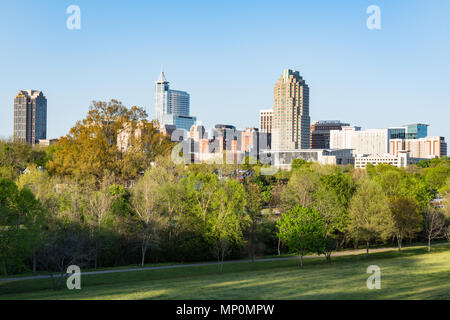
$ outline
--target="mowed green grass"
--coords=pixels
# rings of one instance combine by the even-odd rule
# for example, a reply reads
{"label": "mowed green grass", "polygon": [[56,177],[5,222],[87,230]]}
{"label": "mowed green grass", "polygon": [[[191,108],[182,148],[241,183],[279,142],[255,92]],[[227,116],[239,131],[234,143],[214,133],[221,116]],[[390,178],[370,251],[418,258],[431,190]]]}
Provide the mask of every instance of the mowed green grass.
{"label": "mowed green grass", "polygon": [[[299,269],[297,260],[273,261],[250,263],[234,263],[225,265],[223,274],[219,274],[216,266],[189,267],[172,269],[129,272],[110,274],[82,276],[81,282],[82,290],[52,290],[51,279],[0,282],[0,299],[450,299],[450,245],[434,246],[431,253],[427,253],[425,248],[413,248],[398,252],[373,253],[367,260],[364,255],[336,257],[331,265],[326,264],[323,257],[305,260],[304,269]],[[366,285],[366,281],[369,276],[365,271],[369,265],[378,265],[381,269],[381,290],[369,290]]]}

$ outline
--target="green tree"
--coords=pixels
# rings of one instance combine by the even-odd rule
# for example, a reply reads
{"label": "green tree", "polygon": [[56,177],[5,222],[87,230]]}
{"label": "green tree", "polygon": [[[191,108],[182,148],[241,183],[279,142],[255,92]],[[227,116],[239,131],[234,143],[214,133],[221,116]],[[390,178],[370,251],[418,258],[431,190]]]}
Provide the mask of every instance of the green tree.
{"label": "green tree", "polygon": [[281,201],[283,208],[288,210],[294,207],[299,204],[305,207],[311,207],[314,202],[314,193],[316,192],[320,177],[317,173],[309,169],[302,168],[294,171],[288,183],[283,190],[281,194]]}
{"label": "green tree", "polygon": [[327,240],[323,252],[326,258],[327,262],[331,262],[331,254],[336,248],[341,237],[344,242],[349,222],[348,210],[351,198],[356,189],[350,176],[344,174],[338,170],[333,173],[321,176],[318,188],[314,195],[313,207],[319,212],[325,225],[324,236]]}
{"label": "green tree", "polygon": [[145,266],[145,257],[149,249],[158,248],[160,243],[160,233],[167,225],[167,218],[162,215],[161,205],[162,197],[159,183],[157,179],[159,172],[159,168],[152,168],[147,171],[142,179],[138,181],[137,185],[133,190],[133,196],[132,203],[134,211],[135,211],[138,224],[139,235],[141,251],[141,265]]}
{"label": "green tree", "polygon": [[366,179],[364,179],[350,202],[349,215],[350,220],[349,231],[352,238],[357,241],[362,241],[366,243],[366,254],[369,255],[369,250],[370,242],[380,238],[383,239],[387,239],[393,232],[393,227],[394,223],[389,208],[387,198],[381,187],[376,182]]}
{"label": "green tree", "polygon": [[405,197],[394,197],[389,199],[389,205],[393,219],[394,223],[394,233],[398,243],[398,250],[401,251],[402,246],[402,242],[404,238],[413,238],[416,234],[422,230],[422,225],[423,219],[418,207],[417,203],[413,200]]}
{"label": "green tree", "polygon": [[228,179],[223,183],[214,195],[210,210],[207,216],[207,226],[206,235],[213,247],[218,262],[219,272],[223,271],[224,258],[228,253],[231,245],[242,246],[244,242],[243,231],[251,221],[245,209],[247,202],[245,190],[242,184],[235,180]]}
{"label": "green tree", "polygon": [[24,265],[24,260],[33,253],[34,246],[39,242],[40,234],[40,229],[43,215],[43,211],[40,204],[29,189],[25,188],[19,190],[15,184],[10,180],[2,179],[0,182],[0,258],[5,276],[9,267],[16,271],[21,271]]}
{"label": "green tree", "polygon": [[261,217],[261,211],[263,203],[263,197],[261,193],[261,189],[259,185],[255,183],[250,183],[246,185],[247,199],[247,212],[251,220],[248,232],[248,246],[251,259],[253,262],[255,258],[256,242],[257,240],[256,235],[258,219]]}
{"label": "green tree", "polygon": [[439,209],[431,206],[430,205],[424,213],[424,232],[427,239],[428,245],[428,252],[432,251],[431,250],[431,240],[442,238],[444,236],[445,218],[444,213]]}
{"label": "green tree", "polygon": [[320,255],[323,251],[326,239],[324,238],[325,230],[325,225],[319,213],[314,209],[306,208],[298,205],[287,212],[282,214],[282,218],[277,222],[278,234],[280,238],[290,251],[298,254],[300,258],[300,267],[303,267],[303,257],[306,251],[316,252]]}

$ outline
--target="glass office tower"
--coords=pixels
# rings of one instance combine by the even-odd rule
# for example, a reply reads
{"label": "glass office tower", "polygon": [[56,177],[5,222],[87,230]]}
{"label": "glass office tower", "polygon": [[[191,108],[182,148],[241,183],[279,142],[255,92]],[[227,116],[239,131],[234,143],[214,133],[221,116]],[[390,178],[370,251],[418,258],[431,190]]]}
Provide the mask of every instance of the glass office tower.
{"label": "glass office tower", "polygon": [[164,72],[161,73],[155,87],[156,90],[155,95],[155,115],[161,127],[168,125],[175,125],[178,129],[182,129],[189,131],[192,125],[196,124],[196,117],[190,116],[190,96],[186,91],[172,90],[170,89],[169,84],[165,77]]}

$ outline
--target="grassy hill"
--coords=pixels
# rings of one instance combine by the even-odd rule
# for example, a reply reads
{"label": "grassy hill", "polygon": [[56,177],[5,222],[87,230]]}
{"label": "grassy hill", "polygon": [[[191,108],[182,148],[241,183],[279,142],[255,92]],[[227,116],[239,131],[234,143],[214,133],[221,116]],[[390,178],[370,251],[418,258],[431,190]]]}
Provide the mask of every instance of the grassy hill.
{"label": "grassy hill", "polygon": [[[51,279],[0,282],[0,299],[450,299],[450,245],[434,246],[431,253],[427,253],[425,248],[409,248],[400,253],[395,251],[378,253],[372,253],[368,260],[363,254],[349,256],[335,257],[330,265],[326,264],[323,258],[306,259],[304,268],[300,269],[296,260],[269,261],[253,263],[226,263],[223,274],[218,274],[217,267],[213,265],[95,275],[82,276],[81,283],[82,289],[71,291],[67,289],[56,291],[52,289]],[[378,265],[381,269],[381,290],[369,290],[366,286],[366,279],[370,276],[366,272],[368,265]]]}

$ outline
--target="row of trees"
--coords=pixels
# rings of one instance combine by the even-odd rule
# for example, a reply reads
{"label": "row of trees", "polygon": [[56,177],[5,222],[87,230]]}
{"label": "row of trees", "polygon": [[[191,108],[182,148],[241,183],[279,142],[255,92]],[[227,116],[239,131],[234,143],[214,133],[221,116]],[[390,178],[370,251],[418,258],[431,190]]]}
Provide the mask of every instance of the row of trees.
{"label": "row of trees", "polygon": [[[126,189],[113,175],[105,175],[98,185],[84,185],[66,177],[52,176],[37,167],[31,167],[14,182],[8,179],[2,179],[0,259],[4,273],[42,270],[64,271],[67,266],[74,263],[95,268],[128,264],[164,261],[198,261],[216,258],[222,271],[225,256],[241,257],[247,255],[253,258],[258,254],[292,251],[302,256],[307,252],[323,254],[329,263],[332,251],[345,247],[365,245],[368,253],[370,244],[396,239],[400,251],[404,239],[426,239],[430,244],[433,239],[449,236],[448,212],[434,208],[430,203],[435,194],[428,185],[418,186],[423,177],[389,166],[380,166],[364,171],[305,164],[291,172],[272,177],[255,176],[242,182],[232,178],[220,179],[211,167],[175,165],[166,157],[161,157],[146,171],[133,188]],[[282,213],[281,218],[273,213],[279,209]]]}
{"label": "row of trees", "polygon": [[[450,236],[450,213],[448,209],[449,195],[445,199],[447,211],[438,208],[430,203],[438,194],[437,187],[441,190],[448,190],[445,183],[429,184],[427,175],[413,169],[409,171],[386,165],[370,167],[366,171],[352,170],[346,173],[341,168],[318,168],[311,164],[296,160],[290,181],[281,193],[280,203],[286,212],[278,222],[279,236],[290,249],[301,256],[306,252],[315,252],[325,255],[329,262],[331,252],[349,240],[355,244],[364,243],[369,255],[369,247],[372,242],[396,239],[400,252],[404,239],[414,240],[421,235],[428,241],[428,250],[431,250],[431,240]],[[440,166],[438,170],[442,172],[442,167],[448,166],[447,159],[431,161]],[[448,175],[441,174],[441,180],[448,181]]]}
{"label": "row of trees", "polygon": [[[58,144],[45,149],[12,142],[0,141],[0,269],[4,274],[43,270],[63,272],[70,263],[94,268],[167,261],[197,261],[217,259],[221,271],[225,257],[235,258],[292,251],[302,256],[307,252],[324,254],[329,263],[333,250],[364,245],[368,249],[371,244],[396,240],[400,251],[404,240],[431,240],[449,235],[449,205],[440,210],[431,205],[431,200],[441,195],[446,203],[450,198],[450,161],[446,158],[424,161],[407,169],[383,165],[362,170],[349,167],[326,166],[295,160],[290,171],[284,171],[272,176],[259,176],[262,166],[244,163],[239,168],[254,171],[253,175],[240,181],[233,176],[236,166],[220,165],[176,165],[168,159],[173,143],[150,123],[145,121],[145,112],[137,107],[127,108],[117,101],[93,102],[86,119],[78,123]],[[123,132],[128,132],[126,137],[127,151],[119,146]]]}

